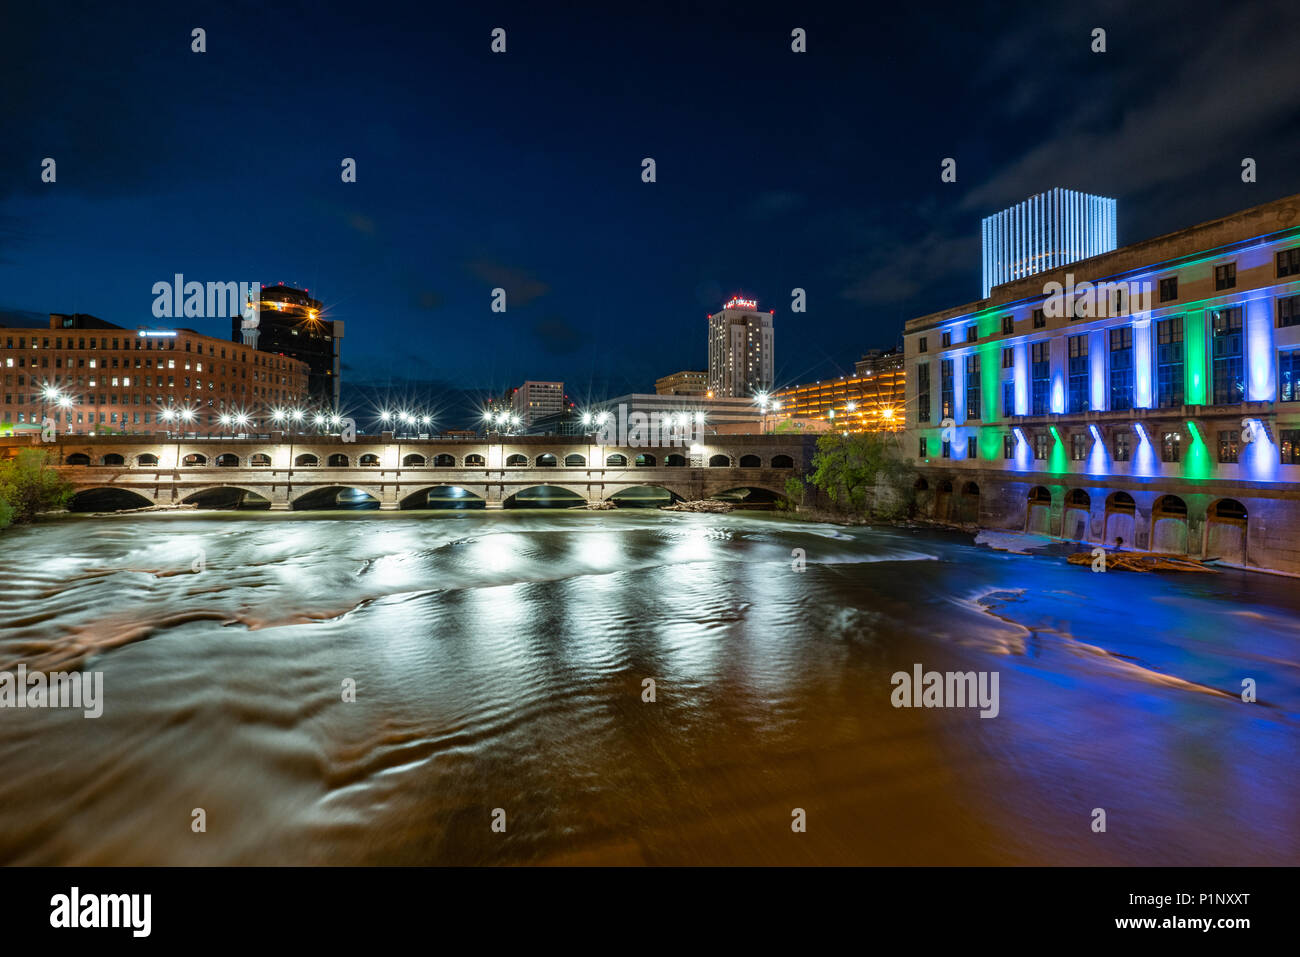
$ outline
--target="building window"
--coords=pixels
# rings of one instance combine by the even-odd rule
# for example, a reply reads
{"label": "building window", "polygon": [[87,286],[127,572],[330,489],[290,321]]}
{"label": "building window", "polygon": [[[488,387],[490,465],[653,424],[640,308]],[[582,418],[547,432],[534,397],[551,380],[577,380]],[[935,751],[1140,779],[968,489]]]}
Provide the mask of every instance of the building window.
{"label": "building window", "polygon": [[1216,291],[1234,288],[1236,284],[1236,278],[1235,263],[1229,263],[1215,267],[1215,285]]}
{"label": "building window", "polygon": [[981,407],[980,356],[973,354],[965,357],[966,419],[982,419]]}
{"label": "building window", "polygon": [[1300,275],[1300,246],[1287,250],[1276,253],[1277,277],[1280,278],[1293,275]]}
{"label": "building window", "polygon": [[1219,448],[1218,459],[1219,463],[1238,463],[1240,432],[1236,430],[1218,431]]}
{"label": "building window", "polygon": [[1162,461],[1169,463],[1180,463],[1181,434],[1177,432],[1164,432],[1162,439]]}
{"label": "building window", "polygon": [[1090,410],[1089,388],[1088,335],[1069,336],[1068,344],[1069,410],[1072,414]]}
{"label": "building window", "polygon": [[1015,415],[1015,384],[1013,380],[1007,380],[1002,383],[1002,416],[1008,416]]}
{"label": "building window", "polygon": [[1004,459],[1014,459],[1016,448],[1018,442],[1017,438],[1013,433],[1004,435],[1004,451],[1003,453]]}
{"label": "building window", "polygon": [[1071,457],[1073,461],[1082,461],[1086,459],[1088,448],[1088,434],[1084,433],[1071,433]]}
{"label": "building window", "polygon": [[927,439],[924,437],[920,437],[919,442],[918,457],[923,458],[928,457]]}
{"label": "building window", "polygon": [[1001,318],[1001,328],[1003,334],[1012,334],[1014,329],[1014,319],[1012,315],[1008,315]]}
{"label": "building window", "polygon": [[978,337],[977,328],[975,324],[972,324],[967,326],[965,331],[966,343],[972,343],[976,342]]}
{"label": "building window", "polygon": [[1002,356],[1001,369],[1010,369],[1014,367],[1014,349],[1009,347],[1002,349]]}
{"label": "building window", "polygon": [[1046,415],[1049,410],[1050,386],[1050,341],[1042,341],[1031,344],[1031,359],[1032,415]]}
{"label": "building window", "polygon": [[949,418],[954,416],[954,396],[953,359],[943,359],[941,363],[941,418]]}
{"label": "building window", "polygon": [[1160,302],[1166,302],[1174,300],[1178,298],[1178,280],[1177,276],[1161,278],[1159,289]]}
{"label": "building window", "polygon": [[1242,310],[1239,306],[1211,311],[1212,335],[1212,373],[1214,404],[1221,405],[1241,403],[1244,399],[1244,370],[1243,355]]}
{"label": "building window", "polygon": [[928,351],[928,338],[923,336],[924,337],[919,337],[918,344],[918,353],[924,353]]}
{"label": "building window", "polygon": [[942,332],[941,345],[945,348],[951,346],[952,339],[952,335],[950,331]]}
{"label": "building window", "polygon": [[930,364],[926,362],[917,365],[917,400],[918,422],[929,422],[931,418],[930,375]]}
{"label": "building window", "polygon": [[1126,431],[1116,433],[1114,437],[1113,455],[1115,462],[1126,462],[1130,460],[1131,454],[1131,435]]}
{"label": "building window", "polygon": [[1300,350],[1289,350],[1278,353],[1278,389],[1279,401],[1286,402],[1300,401]]}
{"label": "building window", "polygon": [[1133,350],[1133,329],[1127,326],[1109,330],[1110,374],[1110,410],[1115,411],[1125,411],[1133,408],[1134,375]]}
{"label": "building window", "polygon": [[1277,299],[1277,326],[1282,327],[1300,324],[1300,295]]}
{"label": "building window", "polygon": [[941,456],[946,459],[951,457],[951,444],[948,440],[941,443]]}
{"label": "building window", "polygon": [[1047,433],[1037,433],[1034,438],[1034,458],[1037,460],[1047,460],[1048,444],[1050,437]]}
{"label": "building window", "polygon": [[967,459],[976,459],[978,456],[977,440],[975,436],[968,436],[967,445]]}
{"label": "building window", "polygon": [[1038,308],[1033,310],[1032,315],[1032,327],[1036,329],[1039,328],[1044,328],[1046,324],[1044,309]]}
{"label": "building window", "polygon": [[1300,464],[1300,430],[1280,430],[1279,435],[1280,441],[1279,445],[1281,460],[1281,464]]}
{"label": "building window", "polygon": [[1184,405],[1184,362],[1183,317],[1173,317],[1157,322],[1157,405],[1161,408],[1178,407]]}

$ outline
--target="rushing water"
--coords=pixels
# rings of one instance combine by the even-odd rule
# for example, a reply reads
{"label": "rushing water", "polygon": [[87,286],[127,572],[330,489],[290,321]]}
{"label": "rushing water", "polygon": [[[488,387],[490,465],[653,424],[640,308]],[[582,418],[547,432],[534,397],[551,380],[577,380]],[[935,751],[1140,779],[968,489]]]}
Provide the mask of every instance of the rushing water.
{"label": "rushing water", "polygon": [[[29,864],[426,863],[1295,863],[1299,858],[1300,603],[1294,581],[1233,571],[1217,575],[1096,574],[1058,559],[997,553],[950,534],[838,528],[751,514],[704,515],[629,510],[588,513],[199,514],[66,519],[0,533],[0,670],[77,668],[104,673],[103,717],[56,709],[0,709],[0,862]],[[892,708],[890,675],[914,668],[999,672],[1000,710]],[[1256,680],[1259,702],[1241,702],[1242,678]],[[807,833],[791,831],[793,808],[805,810]],[[1106,833],[1093,833],[1093,808],[1106,810]],[[191,830],[193,809],[205,810],[206,832]],[[792,549],[806,552],[806,572],[792,570]],[[491,830],[495,808],[505,810],[506,832]],[[655,679],[655,702],[642,701],[644,678]],[[356,702],[342,701],[345,681],[355,681]]]}

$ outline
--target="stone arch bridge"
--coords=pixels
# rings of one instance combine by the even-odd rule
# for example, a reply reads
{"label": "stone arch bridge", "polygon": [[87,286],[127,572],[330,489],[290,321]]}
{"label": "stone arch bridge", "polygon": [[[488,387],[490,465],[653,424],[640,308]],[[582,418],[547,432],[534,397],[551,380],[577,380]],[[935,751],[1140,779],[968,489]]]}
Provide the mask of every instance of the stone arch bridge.
{"label": "stone arch bridge", "polygon": [[710,435],[694,446],[625,447],[596,445],[587,437],[533,436],[494,436],[478,439],[398,439],[391,436],[359,436],[349,443],[338,436],[274,434],[263,436],[213,437],[171,437],[160,435],[60,436],[52,443],[33,442],[25,437],[10,444],[45,447],[53,463],[79,493],[102,489],[127,490],[152,505],[174,505],[218,489],[244,490],[268,499],[272,510],[289,510],[312,494],[334,489],[357,489],[377,499],[383,510],[421,505],[432,488],[458,487],[482,499],[488,508],[499,508],[515,493],[539,486],[563,489],[594,505],[631,488],[659,488],[687,502],[742,488],[767,491],[784,498],[786,480],[807,472],[815,445],[810,439],[769,435]]}

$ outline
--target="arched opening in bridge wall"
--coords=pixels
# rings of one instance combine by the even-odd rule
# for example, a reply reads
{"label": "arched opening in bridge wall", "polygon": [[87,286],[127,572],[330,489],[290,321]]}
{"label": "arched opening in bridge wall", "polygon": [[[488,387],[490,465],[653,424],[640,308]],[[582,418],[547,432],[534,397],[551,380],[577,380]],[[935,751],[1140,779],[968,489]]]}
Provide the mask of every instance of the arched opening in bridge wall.
{"label": "arched opening in bridge wall", "polygon": [[203,467],[208,465],[208,457],[200,453],[189,453],[182,458],[181,463],[182,467]]}
{"label": "arched opening in bridge wall", "polygon": [[684,467],[688,464],[685,456],[679,453],[670,453],[665,458],[664,467]]}
{"label": "arched opening in bridge wall", "polygon": [[433,466],[437,468],[455,468],[455,457],[449,454],[443,453],[435,456],[433,462]]}
{"label": "arched opening in bridge wall", "polygon": [[550,453],[545,453],[536,457],[535,464],[536,467],[557,467],[557,459],[555,455]]}
{"label": "arched opening in bridge wall", "polygon": [[576,453],[571,453],[565,457],[564,463],[566,467],[585,467],[586,463],[586,459],[583,455]]}
{"label": "arched opening in bridge wall", "polygon": [[225,453],[218,456],[215,461],[215,465],[219,467],[238,467],[240,463],[238,455],[231,453]]}
{"label": "arched opening in bridge wall", "polygon": [[1123,490],[1109,494],[1106,500],[1103,533],[1103,544],[1109,547],[1123,547],[1116,543],[1122,539],[1123,546],[1133,547],[1135,543],[1135,523],[1136,505],[1132,496]]}
{"label": "arched opening in bridge wall", "polygon": [[554,508],[569,508],[586,505],[586,499],[572,490],[557,486],[539,485],[523,489],[503,500],[503,508],[531,509]]}
{"label": "arched opening in bridge wall", "polygon": [[508,467],[525,467],[529,464],[526,456],[516,453],[507,457],[505,464]]}
{"label": "arched opening in bridge wall", "polygon": [[655,467],[658,461],[654,455],[647,453],[642,453],[635,458],[635,467]]}
{"label": "arched opening in bridge wall", "polygon": [[1088,541],[1091,512],[1091,502],[1089,494],[1083,489],[1072,489],[1065,495],[1062,531],[1062,537],[1076,541]]}
{"label": "arched opening in bridge wall", "polygon": [[709,458],[708,463],[709,467],[731,467],[731,458],[724,454],[715,454]]}
{"label": "arched opening in bridge wall", "polygon": [[122,466],[125,464],[123,455],[113,453],[103,455],[101,462],[105,466]]}
{"label": "arched opening in bridge wall", "polygon": [[788,455],[775,455],[771,461],[771,467],[777,469],[791,469],[796,466],[792,457]]}
{"label": "arched opening in bridge wall", "polygon": [[315,467],[319,465],[319,459],[315,454],[305,453],[296,457],[294,461],[295,467]]}
{"label": "arched opening in bridge wall", "polygon": [[466,468],[484,468],[486,465],[486,459],[480,454],[470,454],[465,457],[464,464]]}
{"label": "arched opening in bridge wall", "polygon": [[681,497],[664,488],[657,486],[637,486],[632,488],[622,490],[610,496],[609,500],[614,502],[619,508],[656,508],[681,500]]}
{"label": "arched opening in bridge wall", "polygon": [[264,453],[256,453],[250,457],[249,463],[250,467],[258,468],[265,467],[269,467],[273,464],[270,456]]}
{"label": "arched opening in bridge wall", "polygon": [[962,486],[961,493],[952,504],[952,520],[964,524],[978,524],[980,500],[980,490],[976,482],[967,482]]}
{"label": "arched opening in bridge wall", "polygon": [[1032,487],[1028,493],[1027,506],[1026,531],[1044,534],[1050,534],[1052,497],[1050,490],[1042,485]]}
{"label": "arched opening in bridge wall", "polygon": [[158,465],[158,460],[157,456],[149,453],[142,453],[136,457],[136,464],[141,467]]}
{"label": "arched opening in bridge wall", "polygon": [[1176,554],[1188,554],[1188,536],[1187,507],[1184,500],[1174,495],[1164,495],[1157,500],[1152,510],[1151,551]]}
{"label": "arched opening in bridge wall", "polygon": [[68,505],[69,510],[73,512],[106,512],[147,507],[154,504],[148,499],[132,491],[119,488],[97,488],[80,491],[75,494]]}
{"label": "arched opening in bridge wall", "polygon": [[739,487],[714,494],[709,496],[709,498],[730,503],[737,509],[756,510],[766,510],[775,508],[777,504],[785,500],[785,496],[772,490],[758,487]]}
{"label": "arched opening in bridge wall", "polygon": [[953,484],[951,480],[942,480],[936,487],[933,504],[933,518],[938,521],[948,521],[953,491]]}
{"label": "arched opening in bridge wall", "polygon": [[762,466],[760,457],[752,454],[747,454],[740,457],[739,464],[739,468],[761,468]]}
{"label": "arched opening in bridge wall", "polygon": [[369,453],[361,456],[359,460],[359,465],[362,467],[379,467],[381,463],[378,455]]}
{"label": "arched opening in bridge wall", "polygon": [[398,504],[402,510],[461,510],[482,509],[486,507],[486,502],[482,497],[460,486],[440,485],[418,491],[406,497]]}
{"label": "arched opening in bridge wall", "polygon": [[627,457],[617,452],[606,457],[606,466],[609,467],[623,468],[627,466]]}
{"label": "arched opening in bridge wall", "polygon": [[426,464],[426,457],[417,453],[409,453],[402,458],[402,467],[424,467]]}
{"label": "arched opening in bridge wall", "polygon": [[348,467],[351,463],[348,455],[341,453],[333,453],[327,457],[327,467]]}
{"label": "arched opening in bridge wall", "polygon": [[353,511],[378,509],[380,505],[379,501],[369,494],[359,489],[343,486],[329,486],[304,493],[292,501],[291,506],[293,510],[304,510]]}
{"label": "arched opening in bridge wall", "polygon": [[243,510],[270,510],[271,502],[266,498],[253,491],[233,486],[224,486],[198,491],[185,496],[182,501],[187,504],[192,504],[203,509]]}
{"label": "arched opening in bridge wall", "polygon": [[1207,512],[1206,547],[1205,553],[1207,557],[1216,557],[1235,564],[1246,564],[1248,521],[1248,510],[1240,501],[1233,499],[1220,499],[1211,504]]}
{"label": "arched opening in bridge wall", "polygon": [[69,455],[65,459],[64,464],[71,466],[90,466],[90,459],[89,455],[82,453],[74,453]]}

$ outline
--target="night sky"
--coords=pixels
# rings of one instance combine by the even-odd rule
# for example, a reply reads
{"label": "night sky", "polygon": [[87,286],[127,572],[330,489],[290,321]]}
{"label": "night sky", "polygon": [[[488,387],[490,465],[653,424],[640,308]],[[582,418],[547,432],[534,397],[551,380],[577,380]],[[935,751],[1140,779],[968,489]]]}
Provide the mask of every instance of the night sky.
{"label": "night sky", "polygon": [[[904,320],[979,298],[979,218],[1047,188],[1062,186],[1117,197],[1121,245],[1300,191],[1300,9],[1293,3],[1022,4],[991,13],[973,6],[822,4],[728,4],[320,4],[9,5],[0,28],[0,319],[42,322],[49,312],[87,312],[123,325],[154,324],[152,285],[179,272],[196,281],[282,281],[310,289],[345,326],[344,381],[439,393],[445,426],[473,416],[472,402],[529,378],[563,379],[575,400],[653,389],[655,377],[705,365],[705,315],[738,292],[775,311],[778,386],[847,373],[864,350],[897,346]],[[228,320],[177,323],[226,338]],[[807,290],[808,314],[790,314],[791,288]],[[1107,29],[1107,53],[1090,53],[1092,27]],[[807,29],[808,53],[790,52],[792,28]],[[940,182],[942,158],[957,158],[958,182]],[[490,291],[507,289],[508,313],[490,312]],[[357,183],[340,182],[342,158],[357,159]],[[1258,183],[1241,182],[1241,159],[1258,161]],[[41,160],[56,158],[58,182],[41,183]],[[505,27],[508,52],[492,54],[490,32]],[[192,28],[206,29],[207,53],[191,53]],[[658,182],[641,182],[642,158],[656,159]]]}

